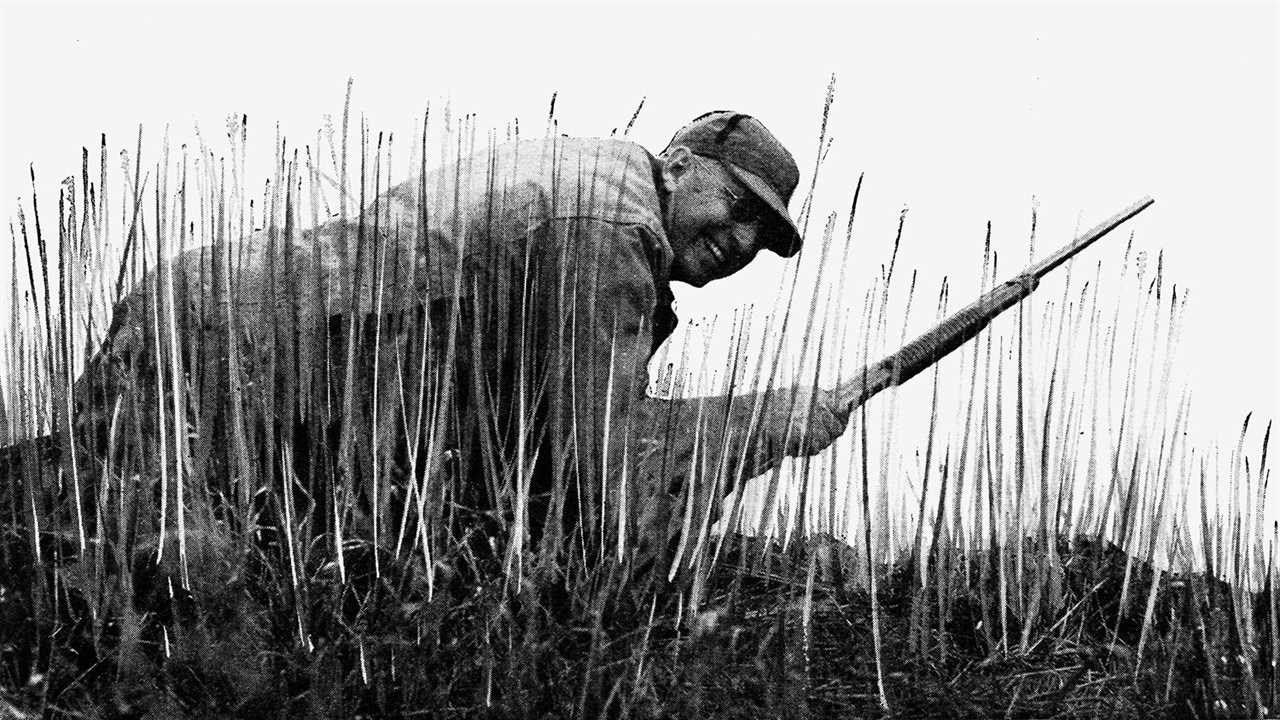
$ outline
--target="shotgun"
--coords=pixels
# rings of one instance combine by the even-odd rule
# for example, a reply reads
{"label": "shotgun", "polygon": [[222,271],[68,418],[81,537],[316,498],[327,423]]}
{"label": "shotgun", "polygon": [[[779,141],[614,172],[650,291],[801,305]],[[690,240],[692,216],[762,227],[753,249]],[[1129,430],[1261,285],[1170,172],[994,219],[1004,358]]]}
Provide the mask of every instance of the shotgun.
{"label": "shotgun", "polygon": [[1053,254],[1027,268],[885,358],[858,371],[851,380],[835,388],[834,392],[839,406],[851,412],[886,388],[899,386],[961,346],[988,326],[993,319],[1031,294],[1037,287],[1040,279],[1103,236],[1151,205],[1155,200],[1146,197],[1105,220]]}

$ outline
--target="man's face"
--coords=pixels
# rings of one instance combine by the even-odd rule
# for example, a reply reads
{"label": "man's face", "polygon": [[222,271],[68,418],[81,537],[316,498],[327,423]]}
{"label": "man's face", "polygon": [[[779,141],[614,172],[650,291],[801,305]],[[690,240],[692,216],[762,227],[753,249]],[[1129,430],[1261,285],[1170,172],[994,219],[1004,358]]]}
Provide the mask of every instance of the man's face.
{"label": "man's face", "polygon": [[[674,254],[670,278],[700,287],[713,280],[731,275],[749,263],[764,245],[759,210],[763,205],[718,162],[690,154],[682,147],[667,155],[664,176],[670,194],[664,223]],[[735,197],[746,203],[734,212]],[[744,207],[751,208],[754,212],[741,212]]]}

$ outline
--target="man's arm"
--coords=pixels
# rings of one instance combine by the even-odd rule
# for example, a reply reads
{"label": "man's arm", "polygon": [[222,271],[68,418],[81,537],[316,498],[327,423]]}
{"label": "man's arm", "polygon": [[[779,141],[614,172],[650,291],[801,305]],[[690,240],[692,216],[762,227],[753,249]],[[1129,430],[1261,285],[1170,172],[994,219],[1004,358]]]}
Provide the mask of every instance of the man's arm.
{"label": "man's arm", "polygon": [[[611,522],[601,523],[598,516],[589,521],[611,529],[620,517],[632,525],[625,535],[662,519],[678,525],[689,507],[701,514],[707,503],[717,504],[740,480],[765,473],[787,456],[811,455],[828,446],[843,431],[848,416],[839,414],[824,392],[815,398],[802,391],[784,389],[749,395],[665,400],[646,395],[656,293],[654,275],[647,256],[645,231],[639,226],[579,220],[557,232],[578,234],[564,239],[563,247],[575,248],[574,256],[565,258],[565,279],[574,308],[568,319],[570,346],[565,349],[573,397],[572,416],[579,479],[590,478],[594,487],[582,489],[585,496],[596,498],[590,509],[601,510]],[[700,478],[692,487],[687,478]]]}
{"label": "man's arm", "polygon": [[657,462],[666,469],[671,492],[680,489],[696,452],[699,460],[723,476],[722,497],[732,491],[739,482],[769,472],[785,458],[810,456],[822,451],[845,431],[849,414],[840,412],[829,393],[798,388],[776,388],[754,393],[673,399],[646,398],[643,415],[657,419],[648,425],[665,437],[665,442],[653,444],[663,448],[664,454]]}

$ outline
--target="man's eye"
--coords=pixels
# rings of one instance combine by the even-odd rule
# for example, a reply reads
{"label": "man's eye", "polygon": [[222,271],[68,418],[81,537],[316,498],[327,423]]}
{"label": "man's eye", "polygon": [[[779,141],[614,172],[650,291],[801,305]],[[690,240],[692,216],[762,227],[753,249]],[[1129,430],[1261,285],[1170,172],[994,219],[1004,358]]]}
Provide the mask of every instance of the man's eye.
{"label": "man's eye", "polygon": [[731,219],[739,223],[750,223],[759,219],[761,215],[761,211],[758,204],[749,200],[741,199],[734,203],[730,210]]}

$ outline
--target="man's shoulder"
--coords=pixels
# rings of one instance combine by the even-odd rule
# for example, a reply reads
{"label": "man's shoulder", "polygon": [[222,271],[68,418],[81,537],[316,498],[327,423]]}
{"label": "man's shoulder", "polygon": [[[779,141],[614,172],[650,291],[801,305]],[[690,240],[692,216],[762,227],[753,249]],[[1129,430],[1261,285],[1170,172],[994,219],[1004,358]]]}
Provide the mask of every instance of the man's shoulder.
{"label": "man's shoulder", "polygon": [[[433,258],[471,258],[482,265],[496,249],[521,247],[525,241],[574,228],[576,232],[590,222],[600,227],[580,237],[606,244],[613,254],[636,252],[646,255],[656,281],[664,281],[673,255],[665,232],[655,176],[658,161],[641,145],[622,139],[559,136],[545,139],[523,139],[494,145],[427,173],[425,182],[412,180],[390,190],[382,207],[389,207],[392,218],[412,227],[422,222],[427,228],[420,231]],[[425,201],[425,210],[419,213],[419,204]]]}
{"label": "man's shoulder", "polygon": [[497,175],[490,187],[511,187],[523,184],[533,184],[541,188],[548,204],[546,218],[587,217],[613,222],[661,227],[660,207],[654,177],[653,157],[642,145],[616,138],[579,138],[562,136],[548,139],[515,142],[496,148],[494,166]]}
{"label": "man's shoulder", "polygon": [[[659,235],[663,234],[660,202],[655,181],[655,159],[642,145],[622,139],[559,136],[550,138],[506,141],[442,166],[425,176],[425,197],[438,218],[457,214],[470,220],[512,214],[521,216],[521,225],[571,217],[590,218],[617,223],[642,225]],[[389,190],[387,199],[395,208],[410,208],[418,204],[420,182],[412,179]]]}
{"label": "man's shoulder", "polygon": [[642,164],[647,171],[651,154],[640,144],[621,138],[576,137],[565,135],[555,137],[509,141],[495,147],[495,155],[521,155],[527,158],[554,159],[561,164],[583,160],[605,164]]}
{"label": "man's shoulder", "polygon": [[[554,138],[511,142],[493,147],[485,161],[485,171],[472,178],[468,215],[477,230],[482,223],[484,235],[495,241],[501,237],[524,237],[537,226],[555,221],[573,220],[605,223],[624,231],[640,233],[648,250],[660,258],[669,255],[655,175],[656,160],[642,145],[615,138],[578,138],[562,136]],[[660,259],[656,264],[665,267],[666,263]]]}

